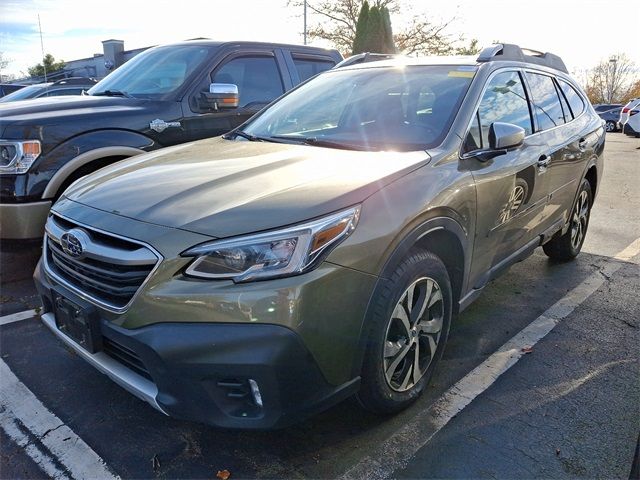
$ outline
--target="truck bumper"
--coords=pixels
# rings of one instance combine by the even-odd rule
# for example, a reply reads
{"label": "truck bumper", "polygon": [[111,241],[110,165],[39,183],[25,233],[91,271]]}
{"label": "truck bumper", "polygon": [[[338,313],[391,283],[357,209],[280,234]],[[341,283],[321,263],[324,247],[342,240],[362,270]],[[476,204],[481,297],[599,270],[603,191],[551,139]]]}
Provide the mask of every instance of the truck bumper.
{"label": "truck bumper", "polygon": [[6,204],[0,204],[0,239],[6,240],[33,239],[42,237],[44,233],[44,226],[46,222],[47,216],[52,205],[52,201],[41,201],[41,202]]}

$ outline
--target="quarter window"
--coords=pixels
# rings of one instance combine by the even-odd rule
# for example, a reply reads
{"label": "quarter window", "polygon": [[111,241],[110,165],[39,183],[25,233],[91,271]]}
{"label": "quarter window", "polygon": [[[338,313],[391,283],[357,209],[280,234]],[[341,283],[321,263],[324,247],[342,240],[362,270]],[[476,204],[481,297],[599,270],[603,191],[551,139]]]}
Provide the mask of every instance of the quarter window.
{"label": "quarter window", "polygon": [[530,88],[535,115],[538,123],[538,130],[541,131],[550,129],[565,123],[564,116],[557,92],[554,85],[552,77],[545,75],[527,72],[526,75]]}
{"label": "quarter window", "polygon": [[239,102],[242,107],[269,103],[284,92],[281,76],[274,57],[257,57],[239,57],[231,60],[218,69],[214,75],[213,82],[234,84],[238,86]]}
{"label": "quarter window", "polygon": [[514,71],[510,71],[497,74],[489,81],[473,123],[465,141],[465,151],[470,151],[479,148],[487,148],[489,144],[488,138],[490,125],[495,122],[510,123],[522,127],[527,135],[532,134],[532,123],[526,95],[519,73]]}
{"label": "quarter window", "polygon": [[300,83],[317,74],[330,69],[336,64],[329,60],[300,57],[293,55],[293,61],[299,76]]}
{"label": "quarter window", "polygon": [[565,122],[567,123],[571,121],[575,117],[573,117],[567,101],[564,96],[560,91],[560,90],[557,84],[556,86],[557,92],[561,103],[562,109],[564,113]]}
{"label": "quarter window", "polygon": [[574,118],[578,117],[584,109],[584,103],[581,97],[571,85],[563,80],[558,79],[558,83],[571,108]]}

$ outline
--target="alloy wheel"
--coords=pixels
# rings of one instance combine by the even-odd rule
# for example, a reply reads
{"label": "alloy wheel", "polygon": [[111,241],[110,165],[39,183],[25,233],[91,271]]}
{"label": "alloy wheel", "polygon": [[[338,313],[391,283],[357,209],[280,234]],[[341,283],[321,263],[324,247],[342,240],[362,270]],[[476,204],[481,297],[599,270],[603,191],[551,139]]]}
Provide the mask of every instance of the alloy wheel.
{"label": "alloy wheel", "polygon": [[443,326],[444,310],[443,296],[440,287],[436,281],[428,277],[423,277],[414,281],[404,292],[395,306],[387,328],[383,356],[383,364],[386,381],[390,388],[399,392],[407,391],[417,384],[424,375],[436,354]]}
{"label": "alloy wheel", "polygon": [[588,218],[589,214],[589,202],[587,190],[582,190],[576,203],[572,217],[571,228],[571,244],[574,249],[578,249],[582,242],[587,229]]}

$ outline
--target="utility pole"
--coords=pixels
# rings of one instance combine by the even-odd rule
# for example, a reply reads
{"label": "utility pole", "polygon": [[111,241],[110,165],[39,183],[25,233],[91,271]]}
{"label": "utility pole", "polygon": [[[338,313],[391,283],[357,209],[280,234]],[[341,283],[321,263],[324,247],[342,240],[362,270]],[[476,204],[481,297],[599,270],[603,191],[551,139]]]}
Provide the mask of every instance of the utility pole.
{"label": "utility pole", "polygon": [[617,65],[618,59],[615,55],[609,58],[609,63],[613,67],[610,73],[607,83],[607,102],[612,103],[615,91],[617,88]]}
{"label": "utility pole", "polygon": [[46,66],[44,49],[43,45],[43,41],[40,17],[38,13],[38,20],[40,37],[41,43],[42,59],[44,71],[44,81],[46,84],[47,80],[47,73]]}
{"label": "utility pole", "polygon": [[307,45],[307,0],[304,0],[303,5],[304,5],[303,9],[304,25],[304,31],[303,35],[304,41],[304,45]]}

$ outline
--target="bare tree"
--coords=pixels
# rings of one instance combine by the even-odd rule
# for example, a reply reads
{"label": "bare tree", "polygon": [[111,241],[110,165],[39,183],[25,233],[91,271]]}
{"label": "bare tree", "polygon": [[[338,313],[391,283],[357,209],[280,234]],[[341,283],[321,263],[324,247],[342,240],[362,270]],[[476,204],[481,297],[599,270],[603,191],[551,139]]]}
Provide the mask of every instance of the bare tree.
{"label": "bare tree", "polygon": [[[308,35],[312,38],[316,38],[330,41],[336,48],[345,54],[351,53],[355,39],[357,19],[364,0],[307,0],[307,7],[321,19],[316,24],[311,26]],[[449,54],[455,51],[453,44],[455,40],[444,32],[451,22],[439,23],[433,23],[421,15],[416,15],[405,25],[399,27],[393,26],[395,44],[400,52],[406,54]],[[371,6],[386,7],[392,15],[400,12],[401,6],[400,0],[374,0],[369,2]],[[299,0],[289,0],[289,5],[301,6],[303,2]]]}
{"label": "bare tree", "polygon": [[11,60],[6,57],[5,58],[4,52],[0,52],[0,82],[9,80],[7,79],[7,74],[3,74],[3,70],[9,65],[10,61]]}
{"label": "bare tree", "polygon": [[592,103],[613,103],[618,102],[627,97],[628,92],[631,88],[636,76],[635,64],[624,54],[618,54],[613,56],[608,60],[604,60],[591,70],[588,76],[586,91]]}

